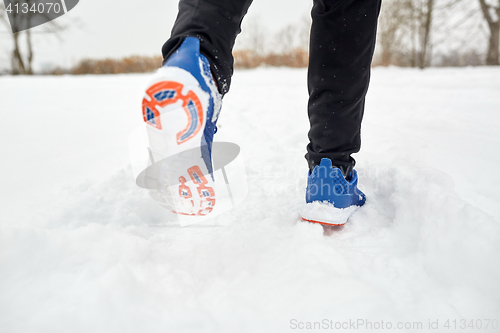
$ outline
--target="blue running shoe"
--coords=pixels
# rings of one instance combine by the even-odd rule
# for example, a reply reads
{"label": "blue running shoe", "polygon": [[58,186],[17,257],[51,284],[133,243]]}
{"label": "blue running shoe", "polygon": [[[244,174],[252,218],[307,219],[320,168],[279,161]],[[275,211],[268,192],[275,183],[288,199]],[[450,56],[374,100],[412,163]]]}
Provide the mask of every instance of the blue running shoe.
{"label": "blue running shoe", "polygon": [[306,193],[306,204],[301,213],[302,219],[306,221],[320,224],[337,226],[345,224],[351,215],[366,202],[366,196],[357,188],[357,174],[355,170],[352,171],[348,180],[345,179],[340,169],[332,166],[331,160],[327,158],[323,158],[320,163],[312,171],[309,171]]}
{"label": "blue running shoe", "polygon": [[157,164],[163,161],[158,168],[159,172],[153,177],[158,183],[158,187],[150,191],[152,197],[177,214],[199,216],[207,215],[213,210],[215,203],[213,168],[211,152],[214,133],[216,132],[216,124],[222,103],[222,96],[219,92],[212,76],[207,58],[200,53],[200,41],[194,37],[187,37],[179,47],[153,76],[151,82],[145,92],[142,104],[143,118],[145,122],[151,162]]}

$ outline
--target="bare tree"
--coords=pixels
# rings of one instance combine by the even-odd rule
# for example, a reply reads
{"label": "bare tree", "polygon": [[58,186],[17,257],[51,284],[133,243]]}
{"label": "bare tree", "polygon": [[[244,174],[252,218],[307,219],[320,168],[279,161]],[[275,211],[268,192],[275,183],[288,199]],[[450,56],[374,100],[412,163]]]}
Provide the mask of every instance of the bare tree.
{"label": "bare tree", "polygon": [[[377,41],[378,45],[375,63],[386,65],[392,65],[407,66],[424,68],[432,65],[434,49],[437,45],[441,58],[443,57],[444,45],[459,44],[460,40],[451,41],[449,37],[461,39],[460,34],[456,33],[458,28],[467,23],[470,27],[470,20],[477,20],[477,7],[467,5],[467,0],[384,0],[382,4],[382,11],[380,16]],[[470,44],[470,38],[465,38],[462,43]],[[467,52],[473,52],[469,48]]]}
{"label": "bare tree", "polygon": [[[7,21],[6,20],[7,16],[5,14],[5,8],[0,3],[0,27],[3,26],[6,28],[6,31],[0,31],[0,37],[6,36],[9,32],[10,27]],[[5,51],[2,46],[2,59],[0,59],[3,63],[7,63],[8,62],[3,59],[4,53],[6,57],[10,58],[10,53],[8,56],[6,51]],[[6,65],[2,64],[0,68],[0,74],[2,74],[6,73],[5,68],[6,70]],[[2,43],[1,47],[4,43],[3,37],[1,41]]]}
{"label": "bare tree", "polygon": [[402,48],[403,28],[405,21],[404,9],[405,5],[404,1],[398,0],[387,0],[382,2],[381,14],[379,20],[378,33],[377,42],[381,50],[379,64],[386,66],[394,64],[396,65],[400,65],[400,61],[398,54]]}
{"label": "bare tree", "polygon": [[432,24],[435,1],[433,0],[401,0],[404,7],[403,11],[404,19],[404,25],[410,39],[410,49],[408,53],[411,67],[418,67],[422,69],[426,67],[429,61],[430,55],[430,48]]}
{"label": "bare tree", "polygon": [[303,50],[307,52],[309,48],[309,41],[310,35],[311,21],[310,17],[306,16],[299,21],[288,25],[284,27],[274,34],[273,42],[274,40],[273,46],[271,50],[268,50],[272,53],[281,53],[286,54],[298,49]]}
{"label": "bare tree", "polygon": [[296,37],[298,33],[297,26],[292,24],[289,24],[280,30],[275,34],[274,39],[273,47],[271,51],[273,53],[290,53],[296,46],[297,37]]}
{"label": "bare tree", "polygon": [[255,56],[260,56],[264,55],[266,51],[269,34],[268,28],[263,24],[261,18],[257,16],[247,18],[243,21],[242,32],[238,37],[236,41],[236,49],[240,49],[249,51]]}
{"label": "bare tree", "polygon": [[310,40],[310,36],[311,26],[312,20],[310,15],[304,15],[301,20],[298,24],[298,36],[297,34],[298,47],[308,50],[309,48]]}
{"label": "bare tree", "polygon": [[500,34],[500,0],[479,0],[479,1],[483,15],[487,23],[490,33],[489,38],[487,55],[486,60],[486,65],[499,65]]}
{"label": "bare tree", "polygon": [[425,10],[421,12],[422,17],[421,20],[420,45],[420,50],[419,55],[418,64],[421,69],[425,68],[427,63],[427,56],[429,52],[430,41],[430,37],[432,25],[433,12],[434,8],[434,0],[425,0],[424,6]]}
{"label": "bare tree", "polygon": [[381,49],[379,62],[385,65],[393,64],[407,66],[425,68],[429,63],[431,47],[431,32],[433,28],[433,19],[435,4],[435,0],[385,0],[382,5],[382,12],[380,16],[378,32],[378,44]]}
{"label": "bare tree", "polygon": [[[13,45],[13,49],[11,53],[11,74],[16,75],[20,74],[29,75],[33,74],[33,62],[34,58],[33,37],[33,32],[29,29],[19,32],[11,33]],[[42,34],[51,34],[57,36],[67,28],[55,21],[50,21],[38,29],[37,33]],[[10,31],[10,25],[7,17],[5,8],[0,5],[0,20]],[[24,18],[13,10],[11,18],[14,25],[19,24]],[[24,48],[23,45],[23,40],[24,42]]]}

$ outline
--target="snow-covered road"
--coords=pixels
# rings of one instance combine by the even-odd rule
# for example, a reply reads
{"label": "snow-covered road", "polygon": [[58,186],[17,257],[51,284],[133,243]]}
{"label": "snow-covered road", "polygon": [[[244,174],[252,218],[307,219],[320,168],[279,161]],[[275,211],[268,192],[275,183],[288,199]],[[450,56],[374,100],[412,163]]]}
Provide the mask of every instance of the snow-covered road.
{"label": "snow-covered road", "polygon": [[[454,332],[442,325],[456,321],[458,330],[462,319],[483,321],[481,331],[495,332],[492,320],[485,331],[486,319],[500,321],[500,172],[500,68],[419,69],[377,68],[373,72],[362,132],[363,147],[356,157],[361,188],[369,199],[344,227],[330,230],[325,235],[322,226],[299,222],[298,211],[304,200],[306,165],[303,157],[307,140],[307,95],[305,70],[266,68],[235,72],[232,89],[225,99],[216,140],[235,142],[241,147],[249,183],[249,197],[235,209],[215,218],[227,226],[201,226],[179,227],[134,183],[128,159],[127,136],[141,121],[140,100],[149,75],[34,77],[0,77],[0,157],[0,203],[0,332],[278,332],[299,331],[309,323],[320,322],[323,327],[351,321],[391,324],[394,332],[426,331],[438,319],[440,331]],[[411,325],[398,331],[398,323]],[[352,326],[342,331],[355,331]]]}

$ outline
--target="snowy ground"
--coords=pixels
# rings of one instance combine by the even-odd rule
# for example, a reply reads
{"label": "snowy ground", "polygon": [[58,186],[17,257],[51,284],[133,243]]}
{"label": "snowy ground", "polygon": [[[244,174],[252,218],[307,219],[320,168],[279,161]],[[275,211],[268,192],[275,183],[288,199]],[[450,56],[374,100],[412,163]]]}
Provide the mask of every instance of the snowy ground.
{"label": "snowy ground", "polygon": [[[297,332],[309,322],[338,323],[368,319],[374,325],[406,325],[404,332],[428,330],[429,321],[438,321],[440,331],[460,331],[475,331],[470,327],[459,329],[464,319],[488,332],[498,331],[488,319],[500,321],[500,172],[500,68],[410,70],[393,68],[376,68],[373,73],[363,126],[363,151],[356,156],[361,189],[367,194],[368,202],[344,227],[325,232],[321,226],[299,222],[298,209],[303,202],[306,168],[304,156],[307,137],[305,70],[263,69],[236,72],[231,93],[226,97],[216,139],[235,142],[241,146],[249,182],[249,196],[237,209],[216,217],[229,225],[225,227],[177,227],[145,192],[134,185],[128,160],[127,137],[140,120],[140,102],[148,75],[65,77],[0,77],[0,155],[2,159],[0,178],[0,332]],[[452,329],[444,328],[447,318]]]}

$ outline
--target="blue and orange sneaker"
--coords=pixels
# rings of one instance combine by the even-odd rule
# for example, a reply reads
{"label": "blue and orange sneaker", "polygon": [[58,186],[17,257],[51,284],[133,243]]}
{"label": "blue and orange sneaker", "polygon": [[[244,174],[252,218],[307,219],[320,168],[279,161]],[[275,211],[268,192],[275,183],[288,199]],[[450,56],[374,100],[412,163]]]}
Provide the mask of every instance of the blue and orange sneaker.
{"label": "blue and orange sneaker", "polygon": [[365,203],[366,197],[357,187],[358,176],[354,169],[349,176],[349,180],[345,179],[340,169],[332,166],[331,160],[327,158],[323,158],[313,171],[309,171],[306,193],[306,204],[301,213],[302,219],[309,222],[318,223],[325,225],[331,225],[335,226],[344,225],[352,214]]}
{"label": "blue and orange sneaker", "polygon": [[184,215],[202,216],[210,213],[216,204],[211,150],[218,117],[222,103],[222,96],[219,92],[210,70],[210,65],[206,57],[200,54],[200,41],[194,37],[187,37],[180,46],[154,75],[145,93],[142,103],[143,118],[146,124],[148,147],[152,164],[161,164],[154,170],[159,170],[153,177],[158,186],[150,191],[151,196],[173,212]]}

